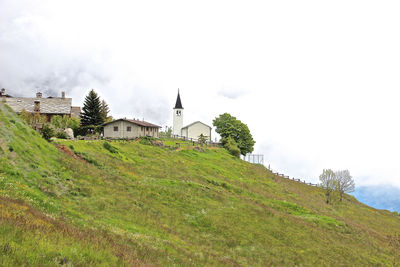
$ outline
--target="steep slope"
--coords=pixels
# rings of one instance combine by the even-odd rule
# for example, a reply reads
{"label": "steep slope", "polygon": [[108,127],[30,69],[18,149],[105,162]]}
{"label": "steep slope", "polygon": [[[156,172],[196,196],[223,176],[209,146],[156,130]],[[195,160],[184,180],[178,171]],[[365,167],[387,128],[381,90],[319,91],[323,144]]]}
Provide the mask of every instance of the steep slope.
{"label": "steep slope", "polygon": [[68,263],[75,265],[101,264],[106,265],[233,265],[244,266],[267,265],[356,265],[362,266],[376,264],[395,265],[400,256],[400,216],[386,211],[376,210],[360,203],[354,197],[346,196],[344,202],[326,206],[322,190],[275,176],[262,166],[255,166],[234,158],[222,149],[207,149],[204,153],[185,148],[177,151],[133,142],[112,142],[110,146],[105,146],[103,141],[58,141],[54,144],[49,144],[27,126],[8,108],[0,103],[0,217],[0,264],[50,265]]}

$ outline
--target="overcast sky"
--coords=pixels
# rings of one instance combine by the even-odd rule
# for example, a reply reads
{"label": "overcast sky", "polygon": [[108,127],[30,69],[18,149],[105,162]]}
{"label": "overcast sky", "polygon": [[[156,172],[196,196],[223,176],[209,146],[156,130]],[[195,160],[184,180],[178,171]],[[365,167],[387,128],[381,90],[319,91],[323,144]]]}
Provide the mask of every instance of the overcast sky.
{"label": "overcast sky", "polygon": [[358,185],[385,184],[400,186],[400,97],[400,1],[341,0],[331,1],[215,1],[76,1],[0,0],[0,85],[11,95],[31,96],[38,90],[53,95],[65,90],[75,105],[81,105],[89,89],[94,88],[109,104],[113,116],[144,119],[164,126],[172,124],[172,110],[179,87],[185,112],[184,125],[199,120],[211,125],[212,119],[224,112],[229,112],[248,125],[256,141],[255,153],[264,154],[266,164],[276,171],[315,183],[323,168],[349,169]]}

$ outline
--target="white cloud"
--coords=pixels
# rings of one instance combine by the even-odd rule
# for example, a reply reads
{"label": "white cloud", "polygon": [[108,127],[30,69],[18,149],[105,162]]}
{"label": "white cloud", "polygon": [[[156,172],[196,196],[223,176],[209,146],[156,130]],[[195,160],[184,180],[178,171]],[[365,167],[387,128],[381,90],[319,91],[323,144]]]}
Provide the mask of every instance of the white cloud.
{"label": "white cloud", "polygon": [[94,88],[107,100],[115,117],[142,117],[162,125],[171,124],[172,107],[179,86],[185,111],[185,124],[198,119],[210,124],[212,119],[224,112],[229,112],[248,124],[256,140],[256,153],[264,153],[271,167],[286,174],[315,181],[323,168],[349,169],[359,184],[386,182],[400,186],[400,166],[397,161],[400,148],[398,119],[400,108],[398,101],[400,64],[399,3],[395,1],[336,1],[328,3],[321,1],[204,1],[200,2],[182,1],[20,1],[2,0],[0,4],[0,87],[5,87],[12,94],[32,95],[37,88],[57,92],[64,90],[74,97],[74,104],[81,104],[88,89]]}

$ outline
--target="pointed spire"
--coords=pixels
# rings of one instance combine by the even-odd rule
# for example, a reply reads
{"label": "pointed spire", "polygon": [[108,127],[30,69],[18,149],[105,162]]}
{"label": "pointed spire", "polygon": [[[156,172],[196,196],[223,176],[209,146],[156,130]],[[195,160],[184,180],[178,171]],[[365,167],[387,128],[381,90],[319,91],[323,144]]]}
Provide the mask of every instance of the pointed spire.
{"label": "pointed spire", "polygon": [[175,107],[174,109],[183,109],[181,101],[179,91],[179,87],[178,89],[178,94]]}

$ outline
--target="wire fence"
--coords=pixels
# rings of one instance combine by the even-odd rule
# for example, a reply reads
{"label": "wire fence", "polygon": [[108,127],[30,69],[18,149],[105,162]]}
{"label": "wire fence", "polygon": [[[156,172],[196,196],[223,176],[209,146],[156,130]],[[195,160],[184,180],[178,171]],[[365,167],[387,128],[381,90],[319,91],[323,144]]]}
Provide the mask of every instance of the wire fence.
{"label": "wire fence", "polygon": [[264,165],[264,155],[260,154],[247,154],[244,156],[242,156],[242,159],[250,163],[255,164],[260,164]]}

